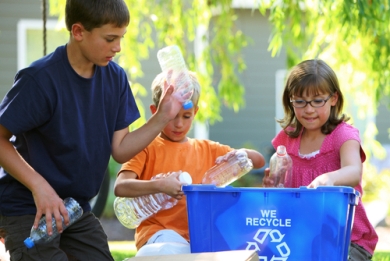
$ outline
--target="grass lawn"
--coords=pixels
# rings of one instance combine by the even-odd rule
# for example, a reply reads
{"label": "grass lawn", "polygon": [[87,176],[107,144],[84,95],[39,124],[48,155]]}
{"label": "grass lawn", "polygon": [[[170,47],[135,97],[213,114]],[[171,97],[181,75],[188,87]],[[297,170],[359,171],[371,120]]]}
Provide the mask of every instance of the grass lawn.
{"label": "grass lawn", "polygon": [[[134,257],[136,253],[136,251],[134,250],[113,250],[111,252],[113,256],[115,261],[122,261],[127,258]],[[390,252],[377,252],[374,256],[372,260],[375,261],[390,261]]]}
{"label": "grass lawn", "polygon": [[112,251],[111,252],[113,257],[115,261],[122,261],[127,258],[134,257],[136,253],[136,251],[134,250],[124,250],[122,251],[118,250],[114,250]]}
{"label": "grass lawn", "polygon": [[375,253],[374,256],[372,260],[375,261],[390,261],[390,252],[387,252],[379,251]]}
{"label": "grass lawn", "polygon": [[134,257],[136,253],[136,249],[133,241],[109,241],[109,245],[111,252],[112,255],[115,261],[122,261],[126,258]]}

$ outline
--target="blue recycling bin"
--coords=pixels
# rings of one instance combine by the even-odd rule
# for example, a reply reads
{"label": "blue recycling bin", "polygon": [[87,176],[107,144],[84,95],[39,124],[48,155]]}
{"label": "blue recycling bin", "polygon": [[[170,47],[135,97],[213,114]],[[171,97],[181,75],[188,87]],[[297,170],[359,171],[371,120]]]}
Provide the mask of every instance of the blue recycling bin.
{"label": "blue recycling bin", "polygon": [[287,188],[258,188],[218,187],[211,185],[190,185],[182,187],[186,196],[190,238],[191,253],[236,250],[256,250],[261,261],[281,260],[294,261],[347,261],[351,232],[355,209],[358,202],[359,192],[350,187],[337,186],[329,187],[319,187],[315,189],[309,189],[305,187],[291,189]]}

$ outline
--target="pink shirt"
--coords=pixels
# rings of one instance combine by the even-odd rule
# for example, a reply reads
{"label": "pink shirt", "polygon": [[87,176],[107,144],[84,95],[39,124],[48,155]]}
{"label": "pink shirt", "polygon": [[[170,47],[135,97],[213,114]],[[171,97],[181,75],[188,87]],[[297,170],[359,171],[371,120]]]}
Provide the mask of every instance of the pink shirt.
{"label": "pink shirt", "polygon": [[[338,125],[334,131],[326,136],[318,154],[311,158],[303,158],[299,156],[300,141],[302,133],[296,138],[290,138],[283,130],[273,139],[272,143],[275,148],[279,145],[283,145],[287,147],[287,152],[291,157],[293,161],[292,187],[296,188],[309,185],[314,179],[324,173],[333,171],[341,168],[340,157],[340,149],[343,143],[349,140],[357,140],[360,144],[359,132],[356,128],[344,122]],[[353,227],[351,237],[351,241],[366,249],[369,253],[373,254],[378,241],[378,237],[367,216],[360,197],[359,202],[355,209],[355,214]],[[354,188],[363,195],[361,180],[358,185]],[[365,161],[366,157],[362,147],[360,152],[362,163]]]}

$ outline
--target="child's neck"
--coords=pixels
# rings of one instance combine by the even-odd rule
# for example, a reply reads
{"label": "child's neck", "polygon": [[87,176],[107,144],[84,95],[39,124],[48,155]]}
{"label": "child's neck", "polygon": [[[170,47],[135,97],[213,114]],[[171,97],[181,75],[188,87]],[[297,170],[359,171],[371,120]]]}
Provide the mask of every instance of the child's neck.
{"label": "child's neck", "polygon": [[303,154],[307,154],[320,150],[322,144],[326,136],[325,134],[324,134],[320,131],[311,132],[304,129],[301,137],[300,146],[300,153]]}

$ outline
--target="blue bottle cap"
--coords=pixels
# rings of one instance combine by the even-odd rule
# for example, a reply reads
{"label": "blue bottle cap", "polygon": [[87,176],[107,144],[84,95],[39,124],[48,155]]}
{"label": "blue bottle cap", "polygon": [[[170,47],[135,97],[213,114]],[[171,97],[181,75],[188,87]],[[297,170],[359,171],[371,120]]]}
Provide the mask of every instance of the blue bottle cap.
{"label": "blue bottle cap", "polygon": [[29,237],[25,239],[24,242],[24,243],[27,248],[31,248],[34,247],[35,244],[34,244],[33,240]]}
{"label": "blue bottle cap", "polygon": [[192,108],[193,107],[193,103],[192,100],[187,100],[189,101],[185,101],[182,105],[183,109],[187,110]]}

